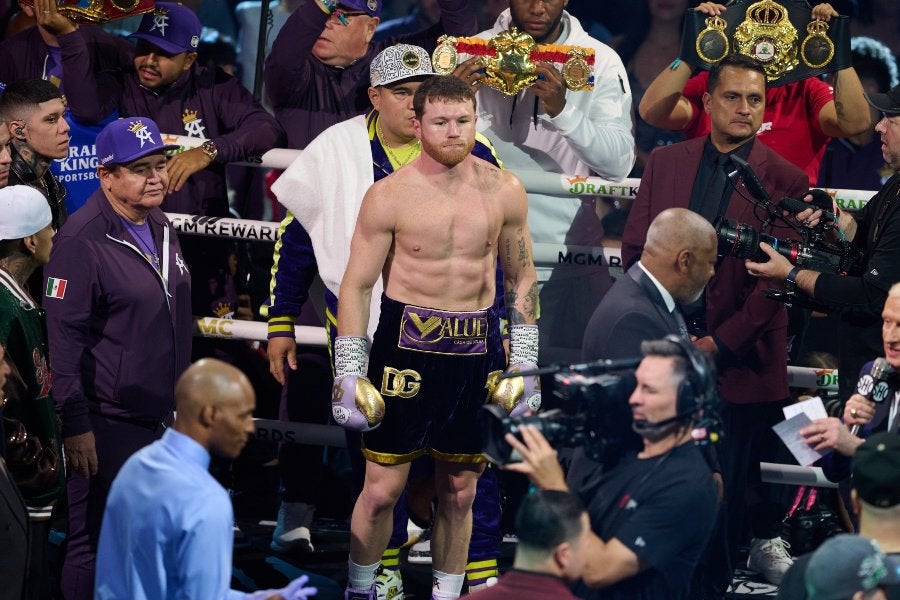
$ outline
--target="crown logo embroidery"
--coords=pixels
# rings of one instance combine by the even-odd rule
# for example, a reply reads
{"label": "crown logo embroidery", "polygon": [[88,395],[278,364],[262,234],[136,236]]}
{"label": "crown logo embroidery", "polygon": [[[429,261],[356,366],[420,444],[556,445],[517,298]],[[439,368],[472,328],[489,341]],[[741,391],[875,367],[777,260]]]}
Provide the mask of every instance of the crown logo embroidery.
{"label": "crown logo embroidery", "polygon": [[205,131],[205,127],[197,111],[185,107],[182,118],[185,132],[189,137],[196,137],[201,138],[206,137]]}
{"label": "crown logo embroidery", "polygon": [[140,147],[143,148],[146,142],[155,143],[152,137],[152,132],[144,125],[142,121],[139,120],[130,122],[128,130],[133,133],[140,142]]}
{"label": "crown logo embroidery", "polygon": [[191,122],[199,120],[198,112],[187,108],[183,112],[183,117],[182,119],[184,124],[186,125]]}
{"label": "crown logo embroidery", "polygon": [[153,12],[154,16],[165,16],[168,14],[168,10],[164,7],[156,6]]}

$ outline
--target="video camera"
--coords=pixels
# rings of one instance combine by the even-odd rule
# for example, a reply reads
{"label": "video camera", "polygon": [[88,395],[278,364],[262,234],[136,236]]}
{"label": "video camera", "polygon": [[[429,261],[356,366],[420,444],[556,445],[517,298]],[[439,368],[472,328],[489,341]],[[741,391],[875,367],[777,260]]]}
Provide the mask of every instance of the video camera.
{"label": "video camera", "polygon": [[555,394],[562,399],[563,408],[515,418],[508,415],[504,409],[494,404],[484,405],[487,415],[482,431],[484,455],[493,463],[502,464],[520,461],[521,457],[504,439],[506,432],[518,436],[522,425],[532,425],[538,429],[552,446],[583,446],[588,457],[609,468],[619,460],[629,446],[629,440],[638,440],[631,428],[631,411],[627,401],[635,386],[634,369],[640,362],[640,358],[613,361],[608,360],[578,365],[558,365],[535,371],[543,373],[554,372]]}
{"label": "video camera", "polygon": [[[828,241],[826,233],[837,225],[837,217],[831,210],[831,197],[824,191],[815,189],[808,192],[814,197],[811,205],[799,199],[785,197],[775,204],[747,162],[732,154],[731,159],[736,169],[728,175],[732,182],[739,176],[759,206],[767,211],[766,224],[776,218],[800,233],[801,241],[781,239],[759,231],[747,224],[722,216],[718,217],[713,224],[717,235],[720,255],[762,262],[768,261],[768,257],[759,247],[759,242],[766,242],[777,252],[799,267],[810,270],[840,274],[859,274],[864,266],[864,254],[841,236],[836,242]],[[792,290],[766,290],[766,297],[790,304],[795,303],[822,310],[827,308]],[[809,208],[822,209],[822,216],[816,226],[796,225],[784,218],[782,211],[797,214]]]}

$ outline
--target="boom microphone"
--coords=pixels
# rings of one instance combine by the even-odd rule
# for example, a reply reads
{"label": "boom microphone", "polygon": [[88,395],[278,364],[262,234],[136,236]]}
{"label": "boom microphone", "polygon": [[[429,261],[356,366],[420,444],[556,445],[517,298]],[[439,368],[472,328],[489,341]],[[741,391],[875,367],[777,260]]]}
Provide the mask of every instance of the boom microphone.
{"label": "boom microphone", "polygon": [[[893,372],[893,367],[883,356],[875,359],[869,372],[861,376],[857,384],[856,393],[862,396],[867,400],[877,403],[882,403],[888,396],[890,392],[890,386],[888,382],[888,378]],[[861,427],[857,424],[852,426],[850,430],[851,434],[856,435]]]}
{"label": "boom microphone", "polygon": [[758,200],[768,204],[770,201],[770,196],[750,165],[744,160],[733,153],[730,157],[731,161],[735,164],[742,177],[745,186],[752,196]]}

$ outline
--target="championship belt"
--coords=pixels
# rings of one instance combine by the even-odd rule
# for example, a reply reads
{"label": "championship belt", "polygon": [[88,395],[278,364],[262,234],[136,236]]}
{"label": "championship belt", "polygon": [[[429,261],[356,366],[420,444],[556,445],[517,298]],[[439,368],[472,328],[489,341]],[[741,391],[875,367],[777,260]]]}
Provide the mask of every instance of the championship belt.
{"label": "championship belt", "polygon": [[446,75],[452,73],[459,63],[471,56],[483,57],[485,75],[481,82],[506,95],[512,96],[537,81],[536,62],[552,62],[561,72],[568,89],[576,91],[593,89],[594,81],[593,69],[595,54],[592,48],[549,44],[538,45],[531,36],[514,28],[500,33],[489,40],[472,37],[459,38],[445,35],[438,38],[438,44],[432,56],[432,61],[435,72]]}
{"label": "championship belt", "polygon": [[[154,9],[155,0],[57,0],[57,9],[60,13],[73,21],[83,23],[101,23],[150,12]],[[33,6],[33,0],[23,0],[24,5]]]}
{"label": "championship belt", "polygon": [[778,86],[846,68],[851,66],[849,19],[846,15],[833,18],[829,22],[810,19],[811,6],[804,0],[731,0],[722,16],[709,16],[692,9],[686,11],[682,41],[681,58],[692,65],[708,70],[730,53],[735,52],[755,58],[764,66],[769,86]]}

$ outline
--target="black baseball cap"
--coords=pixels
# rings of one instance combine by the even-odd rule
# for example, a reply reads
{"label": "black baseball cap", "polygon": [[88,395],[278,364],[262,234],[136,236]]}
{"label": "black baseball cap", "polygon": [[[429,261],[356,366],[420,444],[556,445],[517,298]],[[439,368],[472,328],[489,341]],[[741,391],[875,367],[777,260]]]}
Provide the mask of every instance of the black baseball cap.
{"label": "black baseball cap", "polygon": [[872,506],[884,508],[892,507],[900,503],[900,434],[883,432],[871,436],[857,449],[852,462],[853,485],[860,499]]}
{"label": "black baseball cap", "polygon": [[865,94],[866,99],[871,106],[883,113],[889,115],[896,115],[900,114],[900,84],[892,88],[886,93]]}

